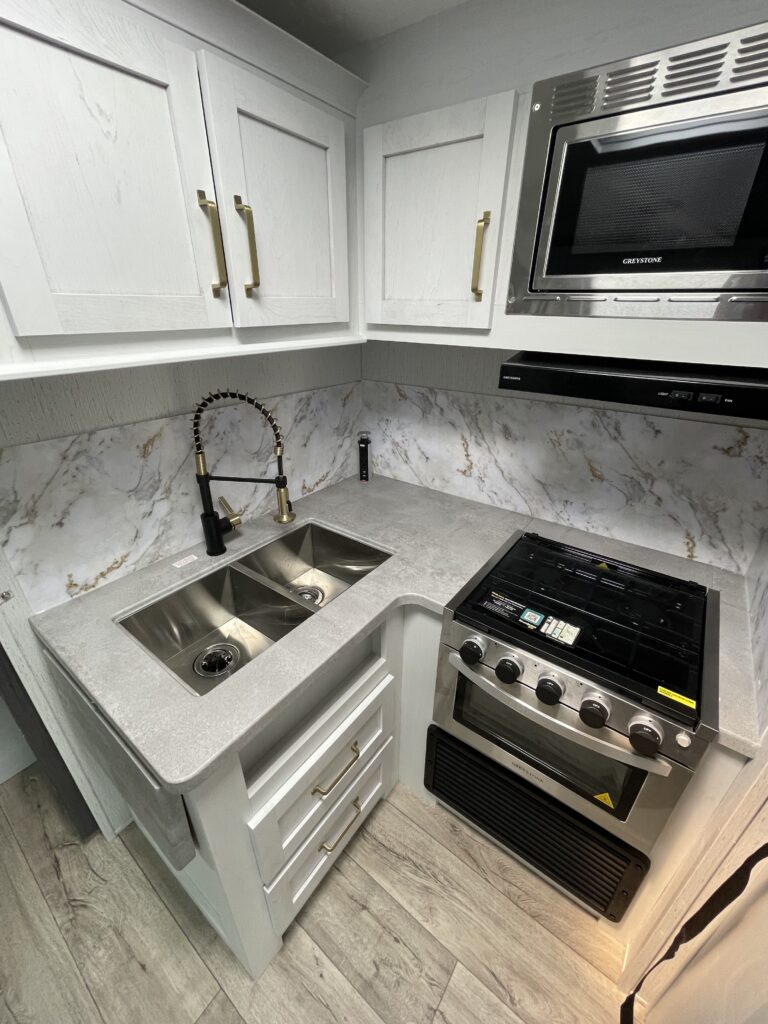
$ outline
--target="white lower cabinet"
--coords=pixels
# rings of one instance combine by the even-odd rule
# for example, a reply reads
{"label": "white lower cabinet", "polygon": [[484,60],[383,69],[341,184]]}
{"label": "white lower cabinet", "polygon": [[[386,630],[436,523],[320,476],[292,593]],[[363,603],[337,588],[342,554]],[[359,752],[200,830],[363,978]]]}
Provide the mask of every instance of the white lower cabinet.
{"label": "white lower cabinet", "polygon": [[385,657],[372,653],[362,659],[348,676],[336,699],[308,724],[264,767],[247,787],[250,808],[247,824],[272,927],[281,936],[375,804],[390,791],[397,778],[397,723],[399,715],[399,684]]}
{"label": "white lower cabinet", "polygon": [[271,884],[265,887],[268,906],[275,929],[278,933],[283,933],[376,804],[393,787],[396,777],[395,746],[393,737],[389,737],[352,784],[348,786],[299,850]]}
{"label": "white lower cabinet", "polygon": [[[328,734],[322,723],[307,741],[307,747],[314,739],[315,747],[307,752],[306,760],[258,809],[249,822],[252,842],[263,878],[270,881],[324,818],[341,793],[360,776],[377,751],[394,732],[395,704],[395,679],[387,673],[362,699],[346,718]],[[369,685],[377,674],[375,666],[373,672],[363,674],[362,686]]]}

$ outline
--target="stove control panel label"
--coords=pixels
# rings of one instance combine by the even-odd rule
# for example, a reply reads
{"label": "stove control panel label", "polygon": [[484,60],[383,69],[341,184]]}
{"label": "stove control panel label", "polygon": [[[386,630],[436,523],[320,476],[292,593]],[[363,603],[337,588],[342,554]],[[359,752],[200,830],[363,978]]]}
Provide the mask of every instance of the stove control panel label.
{"label": "stove control panel label", "polygon": [[521,621],[529,625],[536,627],[540,626],[545,620],[545,614],[526,607],[520,616]]}
{"label": "stove control panel label", "polygon": [[550,616],[546,620],[544,624],[541,628],[541,633],[568,645],[572,647],[581,632],[580,628],[574,625]]}
{"label": "stove control panel label", "polygon": [[489,590],[481,603],[482,607],[507,620],[516,622],[532,631],[536,631],[553,639],[570,646],[574,644],[581,632],[580,628],[574,625],[524,605],[498,590]]}

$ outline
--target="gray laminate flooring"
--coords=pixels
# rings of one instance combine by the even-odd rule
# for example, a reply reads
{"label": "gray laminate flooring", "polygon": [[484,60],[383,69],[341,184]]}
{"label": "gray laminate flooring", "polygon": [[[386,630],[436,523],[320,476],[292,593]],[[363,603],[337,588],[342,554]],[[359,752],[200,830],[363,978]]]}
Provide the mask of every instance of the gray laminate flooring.
{"label": "gray laminate flooring", "polygon": [[0,1024],[616,1024],[620,999],[615,983],[624,949],[588,915],[445,810],[427,805],[401,785],[376,809],[285,936],[283,948],[260,979],[253,982],[188,898],[134,825],[111,844],[98,835],[82,843],[74,833],[45,777],[33,766],[0,786]]}

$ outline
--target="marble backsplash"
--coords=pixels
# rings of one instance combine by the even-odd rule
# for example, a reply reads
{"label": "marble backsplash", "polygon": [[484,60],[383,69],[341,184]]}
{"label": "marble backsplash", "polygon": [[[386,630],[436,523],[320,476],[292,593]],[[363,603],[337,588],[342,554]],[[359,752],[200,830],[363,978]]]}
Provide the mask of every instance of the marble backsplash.
{"label": "marble backsplash", "polygon": [[[200,541],[199,498],[194,474],[191,417],[185,415],[94,431],[90,433],[10,447],[0,450],[0,544],[33,610],[39,611]],[[354,473],[355,446],[352,439],[359,415],[359,385],[345,384],[266,400],[285,433],[286,467],[292,496],[300,497]],[[209,410],[203,420],[203,436],[211,473],[267,476],[274,468],[270,432],[259,415],[238,405]],[[213,494],[223,493],[247,517],[273,508],[274,490],[265,485],[219,484]]]}
{"label": "marble backsplash", "polygon": [[379,474],[445,491],[539,517],[745,573],[755,556],[768,516],[768,431],[711,423],[498,396],[369,381],[363,382],[361,427],[373,431],[373,468]]}

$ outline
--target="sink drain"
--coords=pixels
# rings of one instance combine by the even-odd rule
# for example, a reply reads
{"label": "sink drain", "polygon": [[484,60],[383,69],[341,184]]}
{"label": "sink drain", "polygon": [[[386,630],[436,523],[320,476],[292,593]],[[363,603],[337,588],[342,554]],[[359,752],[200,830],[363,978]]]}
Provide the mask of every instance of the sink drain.
{"label": "sink drain", "polygon": [[193,665],[195,673],[203,677],[218,677],[234,669],[238,664],[240,657],[240,653],[237,647],[231,644],[223,643],[210,646],[198,654]]}
{"label": "sink drain", "polygon": [[297,596],[309,603],[320,605],[325,598],[325,593],[323,589],[316,585],[304,585],[293,588],[293,593]]}

